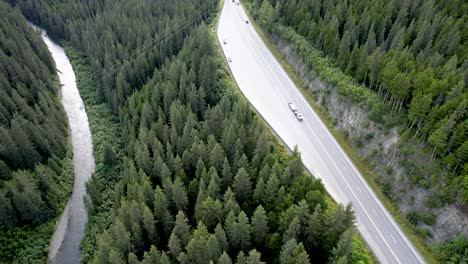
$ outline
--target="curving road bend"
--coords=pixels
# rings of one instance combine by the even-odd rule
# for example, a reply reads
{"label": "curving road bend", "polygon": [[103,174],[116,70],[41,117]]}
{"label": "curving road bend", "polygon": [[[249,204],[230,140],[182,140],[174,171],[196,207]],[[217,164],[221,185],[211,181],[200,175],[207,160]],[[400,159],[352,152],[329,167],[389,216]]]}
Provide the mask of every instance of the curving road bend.
{"label": "curving road bend", "polygon": [[[218,27],[217,35],[234,77],[244,95],[287,145],[292,149],[296,144],[301,152],[304,165],[316,176],[321,178],[327,190],[336,201],[342,203],[352,203],[357,217],[357,228],[381,263],[425,263],[424,259],[409,241],[389,214],[344,152],[274,57],[250,24],[246,23],[248,19],[242,7],[234,2],[225,0]],[[302,122],[298,121],[288,106],[290,102],[294,103],[302,114],[304,118]]]}
{"label": "curving road bend", "polygon": [[73,190],[72,195],[65,208],[56,227],[49,246],[48,263],[73,264],[80,263],[81,254],[80,243],[84,233],[87,217],[83,199],[86,192],[85,182],[89,179],[95,167],[91,134],[86,112],[76,84],[75,74],[68,58],[63,48],[51,40],[44,31],[36,26],[30,25],[36,30],[41,32],[43,40],[47,46],[55,62],[61,87],[61,100],[67,115],[70,129],[73,151],[74,177]]}

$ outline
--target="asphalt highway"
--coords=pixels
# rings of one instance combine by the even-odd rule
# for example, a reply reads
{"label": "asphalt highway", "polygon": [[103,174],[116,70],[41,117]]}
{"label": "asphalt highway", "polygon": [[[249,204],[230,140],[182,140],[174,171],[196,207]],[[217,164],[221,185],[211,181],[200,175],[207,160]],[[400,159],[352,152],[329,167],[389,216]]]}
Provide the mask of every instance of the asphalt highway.
{"label": "asphalt highway", "polygon": [[[241,5],[237,5],[237,1],[225,0],[218,27],[217,35],[234,77],[242,92],[254,107],[291,150],[297,145],[301,153],[304,164],[311,171],[313,175],[321,179],[330,195],[339,203],[352,203],[357,217],[357,228],[377,258],[382,263],[425,263],[422,257],[405,236],[365,181],[361,175],[294,84],[263,42],[250,23],[245,23],[248,19]],[[303,115],[303,120],[299,121],[289,107],[287,103],[294,103]]]}

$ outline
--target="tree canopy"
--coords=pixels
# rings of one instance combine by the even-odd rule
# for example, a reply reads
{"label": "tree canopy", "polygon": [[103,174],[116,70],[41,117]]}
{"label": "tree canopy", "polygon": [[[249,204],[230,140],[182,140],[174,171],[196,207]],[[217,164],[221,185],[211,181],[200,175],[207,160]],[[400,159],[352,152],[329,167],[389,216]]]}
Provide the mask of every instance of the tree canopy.
{"label": "tree canopy", "polygon": [[[119,118],[125,154],[122,161],[115,159],[111,145],[104,148],[106,167],[118,162],[123,163],[117,177],[93,177],[88,184],[87,202],[91,219],[85,240],[83,262],[104,263],[217,263],[261,263],[279,262],[283,256],[307,263],[312,259],[325,263],[346,249],[334,250],[346,231],[354,227],[354,215],[350,208],[336,205],[329,209],[322,183],[304,172],[298,151],[288,156],[236,89],[218,52],[211,29],[207,24],[213,15],[215,4],[209,1],[106,1],[42,1],[16,0],[25,15],[48,29],[54,37],[67,40],[86,57],[96,83],[96,97],[104,99]],[[192,26],[184,26],[182,30],[166,35],[171,26],[184,23],[190,17]]]}
{"label": "tree canopy", "polygon": [[14,261],[23,262],[27,259],[37,261],[44,261],[45,250],[48,246],[48,241],[53,231],[52,219],[61,212],[71,192],[73,177],[73,169],[70,154],[67,119],[59,99],[59,87],[54,62],[39,34],[30,27],[18,9],[12,7],[4,1],[0,1],[0,173],[0,262],[10,263]]}
{"label": "tree canopy", "polygon": [[[192,263],[243,261],[247,263],[274,262],[283,258],[282,247],[289,247],[291,239],[298,241],[287,257],[310,263],[310,256],[321,262],[326,262],[338,254],[345,255],[348,251],[338,244],[345,231],[354,226],[354,215],[351,209],[339,206],[330,210],[325,202],[323,185],[304,173],[298,152],[288,156],[283,155],[273,137],[243,99],[226,82],[227,72],[217,54],[213,37],[206,26],[200,26],[189,35],[177,56],[164,64],[141,90],[135,92],[127,101],[121,112],[125,140],[128,144],[129,154],[122,181],[122,191],[116,199],[120,201],[111,225],[100,236],[92,260],[98,263],[106,263],[110,260],[143,262],[153,256],[148,253],[155,249],[154,254],[167,256],[171,262]],[[256,186],[265,181],[265,192],[260,199],[252,199],[255,193],[259,196]],[[309,228],[317,228],[315,219],[319,219],[321,231],[312,236],[307,236]],[[213,78],[212,84],[205,86],[203,74]],[[318,192],[318,199],[307,199],[310,192]],[[146,118],[147,109],[154,109],[151,118]],[[153,190],[144,189],[148,181]],[[226,139],[236,144],[227,146]],[[281,177],[287,170],[289,177]],[[275,147],[264,148],[264,144]],[[231,135],[231,131],[239,132]]]}
{"label": "tree canopy", "polygon": [[[48,51],[39,34],[33,31],[27,24],[21,13],[4,2],[0,2],[0,75],[0,213],[0,232],[22,225],[35,225],[45,222],[59,210],[71,186],[72,175],[62,175],[64,165],[62,161],[66,156],[68,128],[64,112],[58,98],[58,85],[56,81],[55,65]],[[64,186],[59,186],[63,183],[69,183]]]}
{"label": "tree canopy", "polygon": [[468,165],[468,161],[465,152],[468,135],[466,128],[468,93],[468,53],[466,41],[468,37],[468,3],[462,0],[444,1],[436,1],[363,0],[359,1],[315,0],[247,0],[252,12],[267,30],[294,44],[299,54],[311,63],[310,68],[323,80],[338,87],[339,92],[370,110],[370,116],[379,122],[388,104],[402,116],[414,133],[428,143],[447,169],[456,174],[446,182],[462,201],[467,202],[468,190],[463,183],[467,176],[462,172]]}

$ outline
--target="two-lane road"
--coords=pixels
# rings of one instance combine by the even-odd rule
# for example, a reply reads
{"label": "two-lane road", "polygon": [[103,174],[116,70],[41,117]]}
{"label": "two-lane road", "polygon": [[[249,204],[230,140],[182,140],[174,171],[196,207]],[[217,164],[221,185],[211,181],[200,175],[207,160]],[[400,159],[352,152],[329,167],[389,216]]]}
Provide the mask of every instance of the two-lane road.
{"label": "two-lane road", "polygon": [[[297,88],[262,41],[250,23],[246,23],[247,17],[241,6],[230,0],[226,0],[220,18],[217,34],[225,55],[232,60],[229,64],[234,77],[243,93],[250,102],[288,146],[292,149],[296,144],[301,152],[304,165],[316,176],[321,178],[327,190],[335,200],[341,203],[351,202],[357,215],[358,229],[381,263],[424,263],[423,259],[406,237],[369,187],[360,174]],[[288,102],[293,102],[301,112],[304,118],[302,122],[298,121],[288,106]]]}

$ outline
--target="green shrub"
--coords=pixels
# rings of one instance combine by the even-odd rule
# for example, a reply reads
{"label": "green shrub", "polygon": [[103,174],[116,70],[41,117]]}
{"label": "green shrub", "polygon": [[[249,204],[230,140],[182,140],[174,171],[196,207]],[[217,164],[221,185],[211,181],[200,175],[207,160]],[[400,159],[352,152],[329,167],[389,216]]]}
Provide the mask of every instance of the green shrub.
{"label": "green shrub", "polygon": [[436,248],[440,256],[440,262],[450,264],[468,264],[468,238],[460,236],[452,240],[443,243]]}

